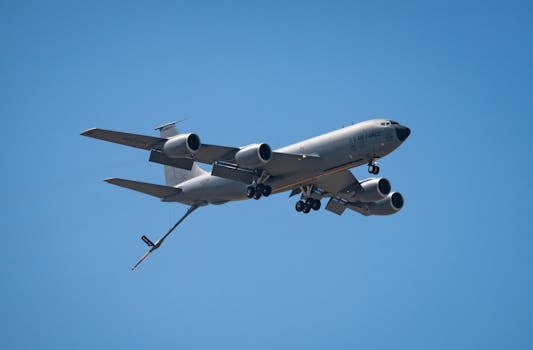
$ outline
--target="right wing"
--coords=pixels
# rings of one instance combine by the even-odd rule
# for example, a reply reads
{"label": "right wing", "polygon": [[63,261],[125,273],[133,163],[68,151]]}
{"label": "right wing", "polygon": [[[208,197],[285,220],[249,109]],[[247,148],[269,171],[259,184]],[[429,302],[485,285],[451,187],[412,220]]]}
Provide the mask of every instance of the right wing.
{"label": "right wing", "polygon": [[350,170],[344,170],[324,177],[319,179],[315,184],[320,188],[324,190],[328,193],[328,196],[337,196],[347,200],[354,196],[357,192],[362,190],[360,183],[355,177]]}
{"label": "right wing", "polygon": [[357,193],[363,190],[360,183],[349,170],[345,170],[324,177],[318,180],[315,185],[326,192],[322,195],[325,197],[331,197],[326,206],[326,210],[330,211],[339,215],[343,213],[346,208],[346,203],[350,201]]}

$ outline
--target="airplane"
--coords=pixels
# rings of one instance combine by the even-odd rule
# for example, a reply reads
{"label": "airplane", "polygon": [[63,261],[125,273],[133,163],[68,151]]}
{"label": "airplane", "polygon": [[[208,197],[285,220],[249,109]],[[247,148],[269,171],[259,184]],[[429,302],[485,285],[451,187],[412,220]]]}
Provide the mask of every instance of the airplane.
{"label": "airplane", "polygon": [[[218,205],[237,200],[257,199],[290,190],[290,196],[301,195],[295,206],[295,210],[306,214],[321,209],[321,199],[329,198],[325,209],[341,216],[347,208],[364,215],[390,215],[399,211],[404,205],[403,196],[398,192],[392,192],[389,179],[375,177],[358,181],[349,169],[366,164],[370,174],[377,175],[381,171],[376,161],[398,148],[409,136],[411,132],[409,128],[389,119],[375,119],[365,121],[274,150],[266,143],[256,143],[241,147],[223,146],[202,143],[196,133],[179,133],[174,122],[158,126],[159,137],[135,134],[95,128],[84,131],[81,135],[150,151],[149,161],[164,165],[165,185],[154,184],[118,178],[104,179],[108,183],[154,196],[165,202],[178,202],[190,206],[184,216],[159,239],[154,243],[144,234],[141,238],[150,248],[132,268],[136,269],[153,251],[157,249],[179,224],[197,208],[211,204]],[[212,165],[210,173],[196,163]]]}

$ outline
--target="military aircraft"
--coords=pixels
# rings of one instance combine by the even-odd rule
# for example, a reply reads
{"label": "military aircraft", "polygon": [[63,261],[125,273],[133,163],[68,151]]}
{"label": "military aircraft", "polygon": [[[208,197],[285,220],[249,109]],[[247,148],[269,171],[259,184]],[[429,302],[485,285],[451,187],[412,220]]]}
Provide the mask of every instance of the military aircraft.
{"label": "military aircraft", "polygon": [[[150,248],[132,268],[133,271],[151,252],[157,249],[176,227],[197,208],[211,204],[221,204],[231,201],[267,197],[271,194],[290,191],[290,196],[301,195],[295,206],[296,211],[307,214],[312,210],[320,210],[322,198],[329,198],[325,209],[339,215],[347,208],[364,215],[389,215],[398,212],[405,202],[400,192],[391,192],[391,183],[385,178],[371,178],[359,181],[348,169],[367,164],[369,173],[377,176],[380,170],[377,160],[389,154],[402,144],[410,134],[410,129],[393,120],[375,119],[362,122],[274,150],[266,143],[253,144],[242,147],[221,146],[202,143],[196,133],[179,133],[174,122],[156,127],[161,136],[156,137],[94,128],[84,131],[81,135],[150,151],[149,161],[164,165],[166,185],[155,184],[110,177],[106,182],[157,197],[166,202],[178,202],[190,206],[185,215],[158,240],[154,244],[147,236],[140,237]],[[197,163],[213,165],[210,173],[202,168]]]}

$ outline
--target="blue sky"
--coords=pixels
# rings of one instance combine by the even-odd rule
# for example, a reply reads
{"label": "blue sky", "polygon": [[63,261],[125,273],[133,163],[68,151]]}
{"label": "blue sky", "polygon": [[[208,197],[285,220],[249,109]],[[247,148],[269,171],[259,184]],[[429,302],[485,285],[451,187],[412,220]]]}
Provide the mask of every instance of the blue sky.
{"label": "blue sky", "polygon": [[[533,109],[533,7],[530,2],[382,2],[90,2],[6,2],[0,2],[0,111],[3,129],[1,193],[3,199],[0,310],[0,338],[5,349],[183,348],[286,349],[470,349],[533,348],[533,241],[530,223],[532,166],[530,126]],[[411,127],[413,133],[404,145],[380,163],[382,172],[405,197],[405,208],[395,216],[366,218],[347,211],[341,218],[324,210],[307,216],[296,213],[287,194],[197,210],[136,273],[128,269],[146,249],[139,235],[160,236],[187,208],[105,184],[102,179],[115,176],[163,184],[162,168],[147,161],[148,153],[81,137],[79,133],[91,126],[149,134],[157,124],[186,117],[180,129],[198,133],[204,142],[238,146],[260,141],[278,147],[366,119],[386,116]],[[360,179],[368,176],[363,168],[353,170]]]}

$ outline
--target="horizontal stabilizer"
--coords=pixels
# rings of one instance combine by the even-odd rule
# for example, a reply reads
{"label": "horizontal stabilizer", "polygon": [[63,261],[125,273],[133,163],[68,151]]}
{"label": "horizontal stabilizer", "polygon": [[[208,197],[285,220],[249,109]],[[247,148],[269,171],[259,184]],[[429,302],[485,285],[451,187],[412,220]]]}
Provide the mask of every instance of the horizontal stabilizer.
{"label": "horizontal stabilizer", "polygon": [[152,150],[150,156],[149,161],[169,166],[186,170],[191,170],[194,162],[192,159],[186,158],[173,158],[167,157],[164,153],[157,151]]}
{"label": "horizontal stabilizer", "polygon": [[120,144],[124,145],[138,148],[148,150],[155,148],[163,144],[167,139],[157,137],[142,135],[114,131],[95,128],[87,130],[80,134],[82,135],[106,141]]}
{"label": "horizontal stabilizer", "polygon": [[160,185],[141,182],[123,179],[115,178],[111,178],[104,180],[108,183],[140,192],[159,198],[164,198],[175,195],[181,193],[181,189],[169,186]]}

